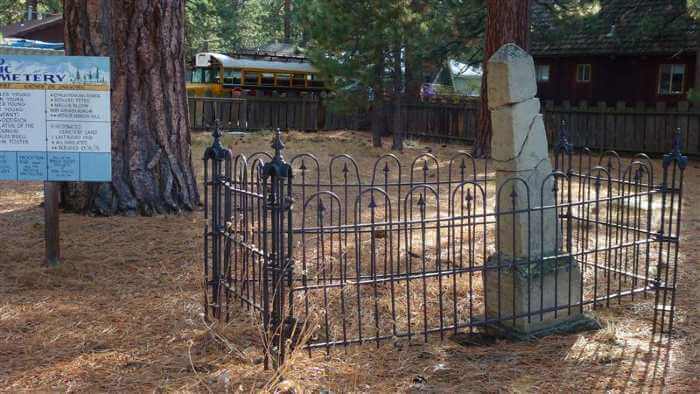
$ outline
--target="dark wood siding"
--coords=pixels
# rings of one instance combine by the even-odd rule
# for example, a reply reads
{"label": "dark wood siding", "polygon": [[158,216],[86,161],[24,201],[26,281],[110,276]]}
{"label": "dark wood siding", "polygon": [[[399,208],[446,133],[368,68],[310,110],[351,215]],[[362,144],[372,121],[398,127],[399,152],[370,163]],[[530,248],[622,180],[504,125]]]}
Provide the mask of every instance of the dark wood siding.
{"label": "dark wood siding", "polygon": [[64,23],[52,23],[51,25],[44,27],[46,28],[37,29],[24,33],[20,33],[13,36],[15,38],[21,38],[33,40],[37,40],[46,42],[57,43],[64,43]]}
{"label": "dark wood siding", "polygon": [[[643,102],[649,104],[660,102],[675,103],[686,99],[688,89],[694,87],[695,63],[695,53],[673,56],[607,56],[585,57],[539,57],[535,59],[536,64],[546,64],[550,66],[550,81],[538,83],[539,97],[544,100],[553,100],[557,102],[568,100],[573,103],[582,101],[595,102],[604,101],[611,105],[620,101],[631,103]],[[658,95],[659,73],[659,67],[663,64],[685,64],[684,94],[678,95]],[[591,83],[576,82],[576,69],[578,64],[591,64]]]}

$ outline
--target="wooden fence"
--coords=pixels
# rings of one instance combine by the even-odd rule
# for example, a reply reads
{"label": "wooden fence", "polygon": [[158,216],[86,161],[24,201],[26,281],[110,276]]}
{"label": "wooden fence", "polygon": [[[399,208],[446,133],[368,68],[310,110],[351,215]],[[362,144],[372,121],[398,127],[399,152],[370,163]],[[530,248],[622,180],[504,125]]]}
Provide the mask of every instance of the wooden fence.
{"label": "wooden fence", "polygon": [[213,123],[214,119],[219,119],[225,127],[242,130],[279,129],[317,130],[323,117],[321,105],[319,99],[305,98],[253,97],[237,98],[189,97],[188,101],[190,116],[190,126],[192,130],[201,130],[206,129]]}
{"label": "wooden fence", "polygon": [[[401,107],[402,128],[410,136],[455,140],[460,140],[470,142],[474,140],[474,131],[478,128],[479,110],[479,102],[475,100],[470,100],[458,104],[454,103],[404,103]],[[389,120],[393,115],[393,108],[386,114]]]}
{"label": "wooden fence", "polygon": [[[670,108],[661,103],[651,107],[641,105],[629,106],[622,103],[610,107],[603,102],[591,107],[584,102],[577,106],[547,102],[542,107],[550,145],[556,141],[563,121],[565,121],[569,141],[577,146],[633,152],[663,153],[669,151],[676,128],[680,128],[683,132],[685,152],[692,154],[700,154],[700,108],[684,102]],[[322,100],[311,98],[284,98],[262,97],[226,98],[198,98],[189,98],[190,125],[193,130],[205,130],[217,117],[230,129],[252,130],[280,128],[312,131],[341,129],[368,130],[370,117],[364,112],[350,115],[338,114],[328,110]],[[455,103],[403,103],[401,107],[402,128],[411,136],[472,142],[478,125],[480,104],[478,99]],[[391,124],[393,106],[387,105],[384,112],[387,124]]]}
{"label": "wooden fence", "polygon": [[[239,98],[228,98],[190,97],[188,101],[190,116],[190,127],[194,130],[207,129],[217,118],[228,128],[242,130],[253,130],[278,128],[315,131],[344,129],[365,130],[370,126],[369,117],[367,113],[341,114],[328,110],[321,100],[312,98],[243,97]],[[453,139],[469,141],[473,139],[473,132],[476,128],[478,117],[478,102],[473,100],[465,103],[405,103],[401,105],[402,117],[402,126],[409,135],[446,139]],[[384,105],[384,115],[389,125],[393,116],[393,106]]]}
{"label": "wooden fence", "polygon": [[591,148],[636,152],[660,153],[669,152],[672,146],[673,136],[679,127],[682,132],[685,152],[696,155],[700,153],[700,108],[693,106],[686,102],[681,102],[677,106],[667,107],[664,102],[651,107],[640,104],[632,106],[622,103],[612,106],[602,103],[592,106],[582,103],[576,106],[571,106],[566,103],[556,106],[550,102],[546,102],[543,109],[549,141],[555,141],[563,120],[565,122],[569,141],[576,146],[587,146]]}

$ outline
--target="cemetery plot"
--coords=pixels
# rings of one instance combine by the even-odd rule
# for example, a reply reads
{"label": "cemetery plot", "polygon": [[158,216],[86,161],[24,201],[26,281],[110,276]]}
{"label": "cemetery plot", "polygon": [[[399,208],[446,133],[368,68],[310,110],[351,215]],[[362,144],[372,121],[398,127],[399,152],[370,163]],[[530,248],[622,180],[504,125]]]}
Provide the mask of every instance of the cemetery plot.
{"label": "cemetery plot", "polygon": [[[201,379],[213,379],[215,386],[220,371],[226,371],[247,390],[274,375],[273,371],[264,372],[259,360],[263,354],[259,314],[248,314],[237,300],[230,303],[232,321],[212,329],[229,342],[217,342],[201,319],[203,265],[192,263],[200,258],[204,220],[202,213],[138,218],[116,217],[96,220],[82,215],[65,215],[62,219],[67,241],[64,256],[71,263],[55,268],[42,267],[43,251],[29,234],[39,234],[41,184],[0,181],[0,226],[14,229],[3,234],[4,247],[0,257],[4,280],[0,282],[0,311],[5,363],[0,374],[0,386],[13,391],[55,391],[69,388],[96,392],[112,386],[124,391],[163,390],[192,390]],[[302,349],[289,363],[284,376],[314,391],[358,386],[358,381],[378,392],[403,392],[417,374],[425,377],[437,391],[456,392],[464,388],[483,388],[495,381],[502,387],[553,388],[573,392],[585,385],[593,391],[616,390],[638,391],[653,386],[679,393],[695,386],[698,357],[691,344],[698,340],[698,265],[680,262],[679,269],[680,286],[677,295],[677,329],[670,347],[649,344],[654,297],[637,296],[635,303],[611,301],[611,308],[597,309],[607,328],[598,332],[554,337],[532,342],[462,345],[433,333],[428,344],[407,347],[402,341],[382,341],[378,351],[374,342],[364,346],[349,346],[327,358],[324,351],[315,351],[310,358]],[[292,132],[285,136],[287,160],[304,151],[313,154],[321,163],[321,182],[326,183],[329,159],[343,152],[354,157],[364,179],[371,183],[373,163],[383,152],[372,148],[369,134],[345,131],[320,134]],[[416,155],[431,150],[441,164],[440,177],[450,158],[466,146],[410,141],[410,147],[395,155],[405,164],[403,178],[410,178],[407,167]],[[691,197],[684,199],[684,217],[682,261],[687,261],[695,252],[699,211]],[[227,134],[222,143],[247,157],[269,145],[270,133],[254,133],[238,136]],[[374,332],[374,287],[370,284],[361,287],[364,332]],[[422,280],[411,282],[413,327],[422,331]],[[439,278],[429,279],[429,323],[439,322]],[[595,229],[595,211],[590,204],[588,211],[575,212],[589,237],[588,250],[594,245]],[[684,195],[700,194],[700,172],[693,162],[687,169]],[[468,311],[469,273],[458,277],[457,294],[468,295],[458,300],[459,319]],[[380,323],[388,322],[386,311],[390,311],[390,285],[378,283]],[[309,284],[316,284],[316,256],[309,253],[316,244],[316,235],[306,234]],[[341,316],[340,289],[328,287],[329,317]],[[323,318],[323,288],[309,291],[310,311]],[[209,135],[193,134],[193,157],[198,158],[210,143]],[[589,253],[585,271],[586,294],[593,294],[594,253]],[[393,231],[377,239],[380,275],[384,275],[383,245],[397,234]],[[316,191],[315,171],[306,159],[306,192]],[[452,281],[443,279],[443,304],[452,311]],[[329,337],[342,338],[342,318],[329,322]],[[345,287],[346,307],[358,308],[355,287]],[[449,261],[469,263],[468,242],[464,243],[462,256],[450,252]],[[572,158],[577,172],[581,158],[583,173],[590,167],[587,154]],[[364,252],[370,251],[371,233],[363,232],[360,239]],[[646,260],[646,245],[626,248],[630,256],[638,253]],[[339,283],[337,261],[329,257],[321,262],[333,263],[333,283]],[[592,156],[590,166],[609,166],[609,159]],[[297,197],[294,211],[301,217],[301,188],[293,189]],[[475,235],[476,258],[482,258],[481,232]],[[473,299],[479,302],[481,283],[475,273]],[[598,289],[607,289],[607,277],[598,269]],[[295,161],[295,179],[302,184],[301,158]],[[660,182],[661,161],[654,158],[655,183]],[[336,186],[343,183],[342,163],[334,173]],[[355,260],[353,236],[348,239],[350,263]],[[639,205],[631,198],[630,212],[648,204],[642,196]],[[192,160],[202,185],[202,160]],[[357,328],[356,312],[346,318],[349,328]],[[328,230],[333,233],[333,256],[337,255],[338,230]],[[365,255],[361,269],[370,272],[371,255]],[[325,338],[325,324],[322,319],[315,340]],[[600,219],[606,219],[608,208],[602,203],[597,211]],[[323,202],[326,206],[325,223],[330,222],[331,214],[327,196]],[[383,164],[374,183],[384,185]],[[442,193],[441,208],[448,209],[448,192]],[[645,274],[643,264],[624,270]],[[484,160],[477,160],[479,178],[484,174]],[[522,375],[538,376],[523,387]],[[618,161],[612,157],[612,174],[618,175]],[[619,277],[611,276],[611,288],[619,288]],[[315,226],[318,218],[308,215],[308,226]],[[388,180],[397,179],[397,169],[392,167]],[[654,198],[652,207],[658,211],[662,201]],[[605,230],[599,224],[599,236],[604,244]],[[607,195],[607,182],[602,183],[600,195]],[[597,256],[606,266],[607,252]],[[404,297],[397,306],[402,313],[406,302]],[[395,283],[397,289],[405,294],[405,285]],[[399,187],[388,186],[393,197]],[[633,156],[622,156],[622,162],[630,162]],[[459,176],[459,165],[453,171],[453,179]],[[332,213],[335,222],[338,213],[336,204]],[[251,296],[256,282],[249,281]],[[492,181],[487,192],[494,197]],[[332,188],[343,198],[341,187]],[[355,215],[349,200],[350,218]],[[494,176],[492,166],[485,173]],[[394,255],[400,251],[394,242]],[[364,218],[372,219],[367,209]]]}

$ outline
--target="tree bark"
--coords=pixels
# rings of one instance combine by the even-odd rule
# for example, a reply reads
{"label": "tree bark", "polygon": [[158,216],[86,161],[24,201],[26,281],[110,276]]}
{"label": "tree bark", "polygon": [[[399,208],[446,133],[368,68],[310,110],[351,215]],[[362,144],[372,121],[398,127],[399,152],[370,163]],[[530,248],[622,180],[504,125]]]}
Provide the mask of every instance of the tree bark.
{"label": "tree bark", "polygon": [[392,125],[393,133],[392,150],[403,150],[403,143],[405,138],[404,133],[405,131],[401,129],[401,108],[402,68],[402,62],[401,47],[400,43],[396,43],[393,52],[393,60],[394,64],[393,71],[393,114]]}
{"label": "tree bark", "polygon": [[174,213],[183,210],[192,210],[200,203],[192,161],[191,141],[188,126],[188,115],[185,84],[184,43],[184,0],[64,0],[65,42],[67,54],[86,56],[109,56],[111,60],[112,166],[112,182],[99,184],[71,183],[65,184],[62,191],[64,208],[71,211],[104,215],[121,214],[134,215],[139,214]]}
{"label": "tree bark", "polygon": [[[700,93],[700,47],[695,48],[695,63],[694,84],[694,93],[696,94]],[[699,44],[700,42],[700,29],[696,34],[696,39]]]}
{"label": "tree bark", "polygon": [[371,119],[372,143],[374,147],[382,147],[383,124],[384,122],[384,104],[382,98],[375,98],[375,100],[371,106],[371,114],[370,112]]}
{"label": "tree bark", "polygon": [[283,15],[284,23],[284,43],[291,43],[291,0],[284,0],[284,17]]}
{"label": "tree bark", "polygon": [[[421,60],[417,58],[414,52],[415,47],[411,45],[407,45],[404,53],[405,73],[405,96],[414,99],[419,99],[421,88],[424,82],[424,67]],[[426,1],[412,0],[410,4],[411,11],[419,15],[423,18],[428,9],[428,5]]]}
{"label": "tree bark", "polygon": [[384,63],[383,53],[374,67],[373,84],[373,88],[374,96],[372,104],[371,117],[371,124],[373,147],[382,147],[382,141],[384,118],[383,109],[384,111],[384,97],[383,82],[385,61]]}
{"label": "tree bark", "polygon": [[475,138],[473,154],[477,157],[485,158],[490,156],[492,131],[490,111],[488,107],[487,82],[487,61],[500,47],[507,43],[514,43],[526,50],[528,49],[529,14],[529,0],[487,0],[487,8],[488,12],[486,26],[481,93],[480,123]]}

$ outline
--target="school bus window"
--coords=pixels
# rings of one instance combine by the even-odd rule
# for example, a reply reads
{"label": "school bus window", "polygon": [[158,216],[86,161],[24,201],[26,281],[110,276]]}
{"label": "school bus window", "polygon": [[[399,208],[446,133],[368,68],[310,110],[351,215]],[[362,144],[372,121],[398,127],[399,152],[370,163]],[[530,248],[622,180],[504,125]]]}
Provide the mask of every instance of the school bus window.
{"label": "school bus window", "polygon": [[301,88],[305,87],[305,78],[304,74],[294,74],[293,79],[293,84],[292,86],[296,88]]}
{"label": "school bus window", "polygon": [[256,86],[258,85],[258,81],[259,73],[255,72],[245,72],[244,77],[245,85],[250,86]]}
{"label": "school bus window", "polygon": [[195,68],[192,72],[192,83],[211,83],[218,79],[218,73],[217,75],[218,70],[211,69],[207,68]]}
{"label": "school bus window", "polygon": [[324,84],[322,80],[315,77],[314,77],[309,86],[315,88],[323,88],[324,86]]}
{"label": "school bus window", "polygon": [[275,82],[274,74],[272,73],[262,73],[261,82],[262,86],[274,86],[274,80]]}
{"label": "school bus window", "polygon": [[229,85],[240,85],[241,81],[241,75],[240,71],[234,70],[226,70],[224,73],[224,84]]}
{"label": "school bus window", "polygon": [[202,83],[203,81],[203,69],[199,68],[196,68],[192,70],[192,74],[191,81],[194,83]]}
{"label": "school bus window", "polygon": [[276,74],[276,86],[281,87],[288,87],[290,86],[291,78],[290,74]]}

